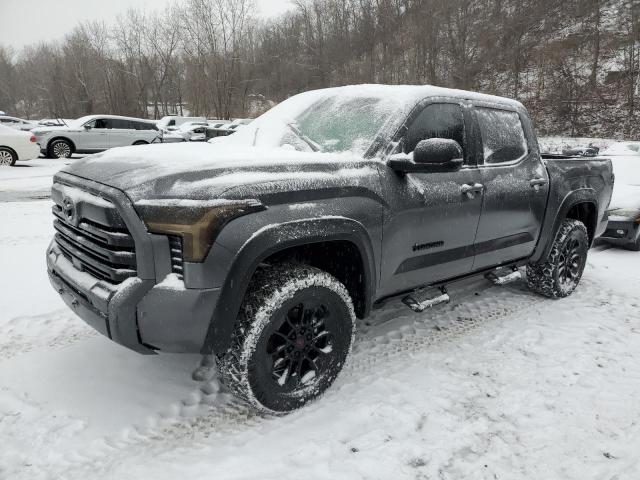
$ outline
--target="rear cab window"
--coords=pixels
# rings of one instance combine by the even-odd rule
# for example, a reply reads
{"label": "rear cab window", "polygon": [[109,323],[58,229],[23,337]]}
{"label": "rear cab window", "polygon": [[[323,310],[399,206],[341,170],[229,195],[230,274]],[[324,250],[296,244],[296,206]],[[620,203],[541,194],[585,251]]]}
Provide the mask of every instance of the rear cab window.
{"label": "rear cab window", "polygon": [[529,152],[525,135],[519,114],[514,111],[483,107],[475,107],[475,111],[480,130],[483,148],[483,159],[485,165],[501,165],[517,163]]}

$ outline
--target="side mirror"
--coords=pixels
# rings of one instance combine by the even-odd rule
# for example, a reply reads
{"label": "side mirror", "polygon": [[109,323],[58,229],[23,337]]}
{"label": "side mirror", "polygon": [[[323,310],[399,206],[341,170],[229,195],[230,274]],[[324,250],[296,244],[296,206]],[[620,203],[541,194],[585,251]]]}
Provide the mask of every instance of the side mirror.
{"label": "side mirror", "polygon": [[462,149],[456,140],[435,138],[419,141],[414,150],[413,156],[396,156],[388,160],[387,165],[394,170],[403,173],[418,172],[425,173],[450,172],[459,170],[462,166],[464,162]]}
{"label": "side mirror", "polygon": [[83,125],[84,129],[87,130],[87,131],[92,129],[92,126],[90,124],[87,124]]}

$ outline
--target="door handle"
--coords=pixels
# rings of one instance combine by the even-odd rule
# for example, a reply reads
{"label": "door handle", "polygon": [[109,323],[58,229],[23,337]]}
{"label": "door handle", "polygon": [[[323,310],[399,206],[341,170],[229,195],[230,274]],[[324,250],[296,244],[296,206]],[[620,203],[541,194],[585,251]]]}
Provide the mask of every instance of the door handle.
{"label": "door handle", "polygon": [[530,186],[533,187],[539,187],[548,184],[548,180],[544,178],[535,178],[530,180]]}
{"label": "door handle", "polygon": [[465,195],[471,199],[475,198],[475,194],[479,194],[482,195],[484,191],[484,185],[478,183],[472,184],[474,185],[469,184],[465,184],[461,186],[461,193]]}

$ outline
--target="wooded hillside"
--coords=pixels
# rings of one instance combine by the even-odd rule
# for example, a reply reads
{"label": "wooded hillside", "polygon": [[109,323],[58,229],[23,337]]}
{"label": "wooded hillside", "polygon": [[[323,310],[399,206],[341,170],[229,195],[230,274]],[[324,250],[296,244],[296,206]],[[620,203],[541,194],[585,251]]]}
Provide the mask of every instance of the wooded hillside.
{"label": "wooded hillside", "polygon": [[72,118],[93,112],[158,117],[187,109],[193,114],[220,118],[253,116],[293,94],[310,89],[356,83],[390,83],[429,84],[474,90],[517,98],[530,109],[540,134],[557,134],[640,137],[640,1],[625,0],[296,0],[292,12],[265,23],[254,16],[255,7],[250,0],[190,0],[160,13],[124,12],[115,25],[92,23],[77,26],[63,41],[31,46],[18,52],[0,44],[0,110],[28,118],[59,117]]}

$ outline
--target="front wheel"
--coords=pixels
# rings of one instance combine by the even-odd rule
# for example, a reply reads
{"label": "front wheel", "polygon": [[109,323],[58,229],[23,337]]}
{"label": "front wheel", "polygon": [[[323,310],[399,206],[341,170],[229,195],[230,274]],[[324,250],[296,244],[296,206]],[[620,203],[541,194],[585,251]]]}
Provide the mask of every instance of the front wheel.
{"label": "front wheel", "polygon": [[17,157],[13,151],[5,147],[0,147],[0,167],[5,166],[14,166],[17,160]]}
{"label": "front wheel", "polygon": [[73,152],[73,149],[71,145],[68,141],[63,139],[55,140],[49,145],[47,152],[49,158],[55,158],[53,159],[62,158],[70,158]]}
{"label": "front wheel", "polygon": [[582,276],[586,263],[589,244],[588,234],[585,225],[580,221],[573,219],[565,219],[557,232],[551,249],[545,261],[541,263],[527,265],[527,281],[530,288],[540,294],[552,298],[561,298],[566,297],[572,293],[578,285]]}
{"label": "front wheel", "polygon": [[298,408],[317,397],[330,387],[343,367],[352,345],[355,329],[355,315],[351,298],[343,284],[326,272],[309,266],[287,264],[260,270],[253,278],[239,314],[231,348],[218,358],[218,366],[223,384],[258,411],[273,414],[283,414]]}

